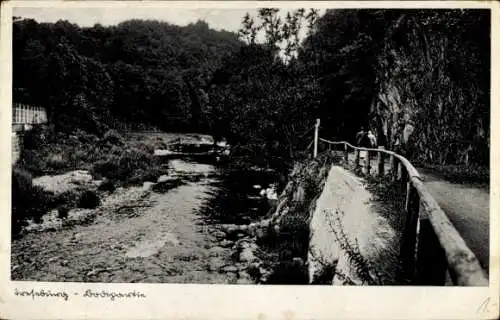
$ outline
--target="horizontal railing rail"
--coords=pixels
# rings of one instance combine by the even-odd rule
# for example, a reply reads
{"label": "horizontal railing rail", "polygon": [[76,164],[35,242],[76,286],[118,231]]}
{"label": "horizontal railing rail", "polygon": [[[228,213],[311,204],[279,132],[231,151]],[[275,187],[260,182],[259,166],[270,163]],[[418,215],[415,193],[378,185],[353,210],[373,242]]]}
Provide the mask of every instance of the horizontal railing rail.
{"label": "horizontal railing rail", "polygon": [[[345,141],[331,141],[321,138],[315,138],[315,143],[322,142],[331,145],[342,146],[345,162],[349,163],[349,150],[355,151],[355,168],[364,169],[367,174],[371,174],[371,160],[372,154],[377,154],[378,160],[378,176],[382,177],[390,174],[394,182],[399,182],[401,186],[401,192],[404,196],[404,227],[400,251],[401,260],[403,265],[404,278],[417,285],[447,285],[452,284],[462,286],[488,286],[487,276],[473,252],[469,249],[464,240],[452,224],[445,213],[424,185],[419,173],[409,160],[393,151],[355,146]],[[365,151],[364,168],[360,163],[360,151]],[[390,170],[385,170],[386,158],[390,158]]]}
{"label": "horizontal railing rail", "polygon": [[38,124],[47,122],[47,115],[45,109],[41,107],[18,103],[14,103],[12,110],[12,124]]}

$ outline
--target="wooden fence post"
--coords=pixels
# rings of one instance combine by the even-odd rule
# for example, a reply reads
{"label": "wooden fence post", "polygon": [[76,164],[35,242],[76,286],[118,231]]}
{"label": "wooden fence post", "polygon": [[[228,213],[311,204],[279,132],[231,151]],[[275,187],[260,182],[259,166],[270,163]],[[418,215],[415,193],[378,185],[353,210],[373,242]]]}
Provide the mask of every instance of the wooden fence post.
{"label": "wooden fence post", "polygon": [[410,207],[409,209],[410,202],[410,198],[412,190],[412,186],[410,181],[409,180],[406,184],[406,189],[405,204],[404,209],[408,214]]}
{"label": "wooden fence post", "polygon": [[437,285],[441,286],[452,281],[448,279],[449,275],[445,253],[434,231],[427,213],[421,210],[419,217],[418,245],[416,255],[416,271],[414,284],[419,285]]}
{"label": "wooden fence post", "polygon": [[[407,182],[409,181],[408,177],[408,173],[406,169],[402,163],[400,164],[401,172],[401,179],[400,181],[401,185],[401,189],[402,191],[407,191],[408,187],[407,186]],[[406,205],[406,201],[405,199],[405,203]],[[404,192],[406,193],[408,192]]]}
{"label": "wooden fence post", "polygon": [[348,149],[347,144],[344,144],[344,151],[345,161],[347,165],[349,161],[348,160]]}
{"label": "wooden fence post", "polygon": [[320,119],[316,119],[315,131],[314,138],[314,146],[313,157],[315,158],[317,157],[318,143],[318,134],[320,122]]}
{"label": "wooden fence post", "polygon": [[404,278],[415,282],[416,266],[416,256],[417,240],[419,224],[420,198],[417,191],[409,181],[408,183],[407,202],[405,224],[400,251],[401,258],[403,265],[403,270]]}
{"label": "wooden fence post", "polygon": [[371,170],[371,159],[370,152],[368,151],[366,151],[365,165],[366,167],[366,174],[369,175]]}
{"label": "wooden fence post", "polygon": [[398,159],[393,155],[391,155],[391,172],[393,180],[393,181],[397,181],[398,177]]}
{"label": "wooden fence post", "polygon": [[[382,178],[385,174],[385,155],[383,152],[379,151],[378,154],[378,173],[380,178]],[[379,147],[379,149],[384,149],[383,147]]]}

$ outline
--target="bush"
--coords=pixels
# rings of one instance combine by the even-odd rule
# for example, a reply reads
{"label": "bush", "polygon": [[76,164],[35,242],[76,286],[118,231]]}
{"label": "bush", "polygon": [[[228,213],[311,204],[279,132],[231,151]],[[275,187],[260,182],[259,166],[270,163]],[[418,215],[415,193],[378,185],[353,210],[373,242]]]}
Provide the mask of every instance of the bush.
{"label": "bush", "polygon": [[39,187],[32,185],[32,176],[25,170],[18,168],[14,168],[12,175],[12,235],[15,236],[21,231],[22,227],[28,219],[32,219],[36,221],[40,221],[41,217],[49,210],[54,194],[44,191]]}
{"label": "bush", "polygon": [[59,206],[64,205],[71,207],[75,207],[77,203],[79,198],[79,193],[74,190],[70,190],[52,197],[50,204],[49,204],[51,208],[55,208]]}
{"label": "bush", "polygon": [[[282,248],[281,252],[282,258],[306,257],[309,246],[310,227],[309,226],[309,214],[306,209],[305,212],[292,212],[284,216],[281,224],[280,233],[278,236],[278,240]],[[293,209],[297,210],[298,208]]]}
{"label": "bush", "polygon": [[83,192],[79,198],[77,205],[77,207],[82,208],[91,209],[95,208],[100,205],[100,199],[96,192],[90,190],[86,190],[88,191]]}
{"label": "bush", "polygon": [[103,137],[99,142],[104,145],[108,145],[123,146],[125,143],[123,138],[117,131],[112,129],[113,130],[108,130],[103,136]]}
{"label": "bush", "polygon": [[150,143],[137,143],[139,144],[134,144],[134,147],[138,149],[138,150],[147,154],[153,155],[155,149],[156,149],[154,145]]}
{"label": "bush", "polygon": [[32,150],[41,149],[48,144],[57,139],[57,135],[53,131],[52,129],[47,126],[36,126],[30,130],[22,132],[22,144],[24,149]]}
{"label": "bush", "polygon": [[63,153],[56,153],[52,154],[49,154],[45,159],[45,166],[47,171],[58,172],[64,169],[68,168],[68,163],[64,158],[62,154]]}
{"label": "bush", "polygon": [[91,169],[91,175],[101,175],[113,181],[119,181],[133,184],[142,182],[144,178],[150,178],[155,175],[161,175],[159,164],[153,155],[144,152],[136,148],[130,148],[120,152],[112,152],[109,154],[107,159],[96,162]]}
{"label": "bush", "polygon": [[58,213],[58,217],[61,219],[64,219],[68,217],[69,209],[66,205],[59,205],[57,208]]}
{"label": "bush", "polygon": [[112,192],[116,189],[115,185],[112,181],[108,179],[104,179],[104,180],[98,188],[99,191],[107,191]]}
{"label": "bush", "polygon": [[273,273],[271,274],[266,282],[268,284],[308,284],[309,281],[307,267],[304,262],[300,259],[295,258],[295,259],[288,260],[280,262]]}
{"label": "bush", "polygon": [[418,163],[418,165],[430,170],[435,174],[453,183],[466,183],[481,184],[485,184],[489,185],[490,179],[490,169],[487,167],[475,165],[434,165],[422,163]]}

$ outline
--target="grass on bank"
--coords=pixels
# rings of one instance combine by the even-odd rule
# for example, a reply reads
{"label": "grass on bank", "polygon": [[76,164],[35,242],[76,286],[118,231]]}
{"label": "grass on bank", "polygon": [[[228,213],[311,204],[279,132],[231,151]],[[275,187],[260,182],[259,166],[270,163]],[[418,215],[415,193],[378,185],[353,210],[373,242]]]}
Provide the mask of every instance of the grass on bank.
{"label": "grass on bank", "polygon": [[27,132],[22,136],[23,142],[23,149],[21,158],[12,169],[12,235],[16,237],[28,220],[40,221],[41,217],[51,209],[58,209],[61,218],[67,216],[69,209],[77,207],[84,208],[93,208],[100,204],[99,195],[94,191],[70,191],[57,196],[50,192],[46,192],[32,183],[33,177],[60,174],[76,169],[88,170],[94,179],[104,180],[98,190],[111,192],[118,186],[123,186],[140,184],[144,181],[151,181],[156,182],[159,176],[167,174],[167,168],[153,154],[156,145],[152,143],[147,144],[137,141],[128,142],[117,132],[112,129],[100,137],[78,130],[71,134],[56,133],[49,127],[39,127]]}
{"label": "grass on bank", "polygon": [[166,169],[162,164],[153,154],[156,145],[152,142],[148,144],[138,141],[128,142],[116,130],[110,130],[101,137],[78,130],[71,134],[55,133],[48,127],[39,127],[25,133],[23,137],[23,152],[17,166],[26,170],[34,176],[60,174],[72,170],[82,169],[87,170],[97,179],[105,178],[119,184],[137,184],[166,173]]}
{"label": "grass on bank", "polygon": [[414,164],[418,166],[428,170],[450,182],[455,183],[463,183],[478,184],[484,187],[489,188],[490,180],[490,169],[486,167],[482,166],[474,165],[455,165],[451,164],[443,165],[416,163]]}

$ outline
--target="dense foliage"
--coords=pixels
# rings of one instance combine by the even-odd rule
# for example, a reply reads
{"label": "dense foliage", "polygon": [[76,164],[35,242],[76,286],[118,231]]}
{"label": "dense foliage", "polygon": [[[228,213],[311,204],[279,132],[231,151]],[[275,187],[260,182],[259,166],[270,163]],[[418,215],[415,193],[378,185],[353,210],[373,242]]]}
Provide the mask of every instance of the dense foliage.
{"label": "dense foliage", "polygon": [[490,13],[486,10],[327,10],[321,17],[316,10],[297,9],[284,15],[278,9],[262,8],[255,17],[246,14],[238,34],[213,30],[203,21],[181,27],[162,22],[133,20],[115,26],[82,28],[63,20],[54,24],[23,20],[14,22],[14,85],[17,89],[13,98],[47,106],[51,120],[59,131],[70,131],[76,128],[103,134],[109,127],[120,128],[127,124],[140,124],[170,131],[194,131],[212,133],[216,138],[225,137],[232,146],[234,156],[261,165],[284,169],[305,150],[312,137],[309,132],[318,116],[322,121],[322,137],[352,140],[361,125],[370,126],[378,135],[379,143],[424,162],[487,165],[489,149],[489,131]]}
{"label": "dense foliage", "polygon": [[40,220],[41,216],[46,213],[50,206],[51,194],[32,184],[32,178],[28,171],[22,169],[14,168],[13,172],[12,183],[12,231],[13,236],[17,235],[28,219]]}
{"label": "dense foliage", "polygon": [[[405,150],[412,159],[428,163],[446,164],[489,165],[490,117],[490,17],[488,11],[474,10],[454,11],[420,12],[403,12],[386,36],[386,46],[379,58],[379,69],[388,73],[379,72],[379,82],[399,89],[400,103],[413,110],[393,117],[397,122],[410,124],[413,130]],[[397,143],[397,134],[405,128],[394,126],[395,134],[386,134],[392,144]],[[404,30],[412,30],[412,34],[403,36]],[[378,91],[383,93],[388,89],[381,85]],[[410,116],[408,120],[404,120],[405,114]],[[379,107],[384,107],[382,102]]]}
{"label": "dense foliage", "polygon": [[310,63],[321,85],[321,118],[331,129],[328,133],[339,139],[352,140],[360,125],[369,126],[378,136],[379,144],[403,153],[413,159],[424,163],[480,165],[487,165],[489,161],[490,79],[490,12],[486,10],[330,10],[318,20],[313,34],[304,41],[302,57]]}
{"label": "dense foliage", "polygon": [[237,51],[241,45],[236,34],[209,29],[208,25],[202,21],[182,27],[156,21],[130,20],[111,27],[96,26],[89,28],[81,28],[66,21],[54,23],[41,23],[28,19],[15,22],[13,43],[14,87],[24,89],[14,91],[14,100],[36,103],[46,107],[52,122],[62,130],[70,130],[75,127],[102,134],[108,127],[115,127],[125,123],[150,125],[166,130],[183,131],[198,130],[200,109],[202,102],[202,91],[211,75],[223,57]]}

